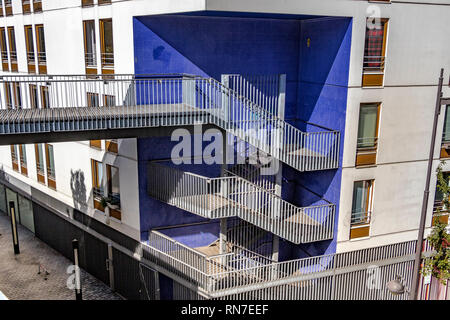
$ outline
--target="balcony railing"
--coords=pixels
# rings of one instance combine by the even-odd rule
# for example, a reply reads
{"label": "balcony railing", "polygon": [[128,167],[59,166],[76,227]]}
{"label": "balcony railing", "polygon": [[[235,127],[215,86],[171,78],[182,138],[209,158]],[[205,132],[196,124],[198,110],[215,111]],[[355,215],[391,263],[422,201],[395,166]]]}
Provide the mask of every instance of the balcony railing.
{"label": "balcony railing", "polygon": [[364,71],[383,71],[385,67],[385,57],[383,56],[364,56],[363,67]]}
{"label": "balcony railing", "polygon": [[3,63],[8,63],[8,52],[6,51],[1,51],[1,58]]}
{"label": "balcony railing", "polygon": [[[28,92],[29,85],[47,86],[51,108],[40,110],[41,116],[34,115],[33,119],[14,115],[14,129],[8,126],[9,118],[1,118],[0,127],[0,134],[14,132],[19,133],[23,130],[34,133],[52,130],[60,131],[71,130],[93,130],[88,126],[95,125],[97,130],[117,128],[171,126],[202,124],[214,124],[252,146],[300,171],[309,171],[338,168],[339,162],[340,132],[320,127],[317,132],[304,132],[276,117],[213,79],[184,75],[153,75],[145,76],[123,75],[108,75],[107,78],[87,76],[30,76],[4,77],[0,82],[17,81],[22,92]],[[115,108],[88,108],[87,93],[97,93],[100,99],[104,96],[114,97]],[[23,109],[32,108],[31,100],[25,93]],[[57,114],[62,108],[67,108],[64,118],[50,117],[53,113]],[[96,123],[83,121],[83,117],[97,119]],[[31,122],[37,125],[19,125]],[[1,109],[6,109],[3,101]]]}
{"label": "balcony railing", "polygon": [[37,55],[38,59],[38,63],[42,65],[45,65],[46,63],[46,52],[38,52]]}
{"label": "balcony railing", "polygon": [[12,64],[13,63],[17,63],[17,52],[15,51],[10,51],[10,56]]}
{"label": "balcony railing", "polygon": [[298,207],[285,201],[274,194],[244,179],[237,176],[214,178],[209,178],[151,162],[148,165],[148,184],[147,188],[149,195],[161,201],[206,218],[215,219],[236,216],[252,224],[297,244],[324,240],[333,238],[333,233],[335,205],[329,203],[305,207]]}
{"label": "balcony railing", "polygon": [[36,13],[42,12],[42,1],[40,0],[33,0],[33,12]]}
{"label": "balcony railing", "polygon": [[363,137],[357,139],[357,148],[360,150],[370,150],[375,149],[377,148],[378,138],[379,137]]}
{"label": "balcony railing", "polygon": [[360,211],[356,212],[352,212],[351,217],[351,223],[352,225],[361,224],[366,224],[370,223],[371,213],[371,211]]}
{"label": "balcony railing", "polygon": [[[367,268],[371,265],[379,265],[380,276],[387,281],[399,274],[405,275],[406,287],[410,286],[411,277],[409,275],[416,242],[412,241],[336,254],[325,255],[282,262],[275,262],[264,258],[248,250],[239,251],[240,247],[218,256],[208,256],[194,249],[180,243],[157,231],[150,231],[148,244],[143,245],[143,258],[156,263],[165,269],[198,287],[213,298],[224,298],[235,299],[246,293],[269,299],[281,298],[288,299],[325,299],[329,300],[352,299],[403,299],[407,296],[394,296],[384,287],[380,290],[369,290],[367,284]],[[394,274],[389,270],[395,270]]]}
{"label": "balcony railing", "polygon": [[93,67],[91,68],[97,67],[97,61],[95,52],[93,53],[85,53],[85,62],[87,67]]}
{"label": "balcony railing", "polygon": [[35,55],[34,51],[30,51],[28,52],[27,53],[27,58],[28,64],[35,64]]}
{"label": "balcony railing", "polygon": [[114,65],[114,53],[101,53],[101,62],[103,67],[113,67]]}

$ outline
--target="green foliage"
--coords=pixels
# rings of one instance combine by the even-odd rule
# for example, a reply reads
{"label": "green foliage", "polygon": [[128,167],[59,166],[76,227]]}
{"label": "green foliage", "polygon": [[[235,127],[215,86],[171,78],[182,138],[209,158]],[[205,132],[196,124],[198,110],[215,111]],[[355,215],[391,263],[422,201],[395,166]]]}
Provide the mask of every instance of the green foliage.
{"label": "green foliage", "polygon": [[[427,238],[435,252],[430,258],[425,259],[423,268],[421,272],[424,275],[430,275],[430,274],[438,279],[444,284],[450,279],[450,235],[447,231],[447,225],[438,221],[435,224],[431,233]],[[437,189],[443,193],[443,208],[450,208],[450,200],[449,202],[450,189],[449,184],[442,171],[442,167],[446,162],[441,162],[436,171],[437,173]]]}

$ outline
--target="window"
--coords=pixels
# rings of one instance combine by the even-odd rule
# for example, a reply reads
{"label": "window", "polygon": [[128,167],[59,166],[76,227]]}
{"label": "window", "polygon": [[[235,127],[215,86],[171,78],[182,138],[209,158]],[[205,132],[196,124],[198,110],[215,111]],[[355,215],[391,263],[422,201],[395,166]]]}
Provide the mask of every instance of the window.
{"label": "window", "polygon": [[107,4],[111,4],[111,0],[98,0],[98,4],[100,5]]}
{"label": "window", "polygon": [[87,74],[96,74],[97,72],[96,46],[95,29],[95,24],[94,20],[88,20],[83,22],[84,36],[85,59],[86,71]]}
{"label": "window", "polygon": [[47,174],[48,186],[51,188],[56,190],[55,166],[55,163],[53,145],[49,144],[45,144],[46,165],[47,169]]}
{"label": "window", "polygon": [[0,1],[0,17],[3,17],[4,16],[3,11],[3,3],[4,2]]}
{"label": "window", "polygon": [[353,197],[352,205],[351,222],[351,230],[350,239],[355,238],[367,236],[369,235],[369,227],[368,225],[370,222],[372,212],[373,202],[373,188],[374,180],[367,180],[363,181],[358,181],[354,182]]}
{"label": "window", "polygon": [[8,32],[9,44],[10,53],[11,71],[18,71],[17,60],[16,44],[15,39],[15,34],[14,27],[9,27],[7,28]]}
{"label": "window", "polygon": [[42,108],[50,108],[50,101],[49,90],[47,86],[41,86],[41,104]]}
{"label": "window", "polygon": [[34,13],[37,13],[42,12],[42,1],[40,0],[33,0],[33,9]]}
{"label": "window", "polygon": [[110,216],[115,218],[121,221],[120,202],[120,196],[119,173],[119,169],[115,167],[110,165],[106,165],[107,181],[107,186],[108,196],[110,203]]}
{"label": "window", "polygon": [[82,0],[82,7],[84,7],[93,6],[94,4],[93,0]]}
{"label": "window", "polygon": [[36,164],[37,178],[38,182],[45,184],[45,172],[43,147],[42,144],[35,144],[35,150]]}
{"label": "window", "polygon": [[12,6],[12,0],[5,0],[5,6],[6,16],[9,16],[13,15]]}
{"label": "window", "polygon": [[25,34],[26,46],[27,53],[28,71],[30,73],[35,73],[35,55],[34,51],[33,34],[32,25],[24,26],[25,30]]}
{"label": "window", "polygon": [[383,86],[383,74],[385,67],[385,62],[386,46],[387,34],[388,20],[384,19],[368,18],[366,25],[365,47],[364,51],[363,72],[363,86]]}
{"label": "window", "polygon": [[22,10],[23,14],[27,14],[31,13],[31,11],[30,0],[22,0]]}
{"label": "window", "polygon": [[113,38],[112,19],[105,19],[100,21],[100,29],[101,55],[102,73],[110,74],[114,73],[114,57],[113,42]]}
{"label": "window", "polygon": [[5,82],[4,84],[5,94],[6,104],[8,109],[14,108],[13,107],[12,95],[11,90],[11,84],[9,82]]}
{"label": "window", "polygon": [[106,147],[107,152],[118,153],[118,143],[116,139],[110,139],[112,140],[107,140],[105,141]]}
{"label": "window", "polygon": [[99,105],[99,95],[95,93],[87,92],[87,106],[90,107],[98,107]]}
{"label": "window", "polygon": [[441,147],[440,158],[450,158],[450,105],[447,105],[445,109],[445,115],[443,129],[442,140]]}
{"label": "window", "polygon": [[22,144],[23,145],[19,145],[20,164],[21,172],[24,175],[28,175],[27,165],[26,146]]}
{"label": "window", "polygon": [[378,142],[378,134],[379,120],[380,104],[376,103],[371,104],[362,104],[360,108],[358,128],[357,148],[357,152],[356,165],[371,165],[376,163],[376,153]]}
{"label": "window", "polygon": [[102,140],[90,140],[90,147],[92,147],[100,149],[102,148],[101,143]]}
{"label": "window", "polygon": [[21,93],[20,84],[19,82],[5,82],[4,84],[5,92],[5,96],[6,102],[8,109],[16,108],[20,108],[22,105],[22,97]]}
{"label": "window", "polygon": [[39,69],[39,73],[41,74],[45,74],[47,73],[46,60],[46,53],[45,42],[44,29],[43,25],[36,25],[36,38],[37,54]]}
{"label": "window", "polygon": [[113,106],[117,105],[115,103],[115,96],[111,95],[109,95],[105,94],[104,96],[103,94],[103,98],[104,106],[111,107],[109,106]]}
{"label": "window", "polygon": [[12,85],[13,85],[14,95],[14,104],[16,108],[21,108],[22,104],[22,97],[21,93],[20,84],[19,82],[13,82]]}
{"label": "window", "polygon": [[92,171],[92,185],[94,204],[94,208],[99,210],[104,212],[104,208],[101,204],[101,200],[103,196],[104,198],[103,177],[103,163],[92,159],[91,161]]}
{"label": "window", "polygon": [[10,147],[11,151],[11,155],[13,171],[14,170],[18,172],[19,170],[19,159],[18,146],[16,145],[11,145]]}
{"label": "window", "polygon": [[0,30],[0,45],[1,55],[2,65],[3,71],[9,71],[9,64],[8,57],[7,46],[6,37],[5,28],[1,27]]}

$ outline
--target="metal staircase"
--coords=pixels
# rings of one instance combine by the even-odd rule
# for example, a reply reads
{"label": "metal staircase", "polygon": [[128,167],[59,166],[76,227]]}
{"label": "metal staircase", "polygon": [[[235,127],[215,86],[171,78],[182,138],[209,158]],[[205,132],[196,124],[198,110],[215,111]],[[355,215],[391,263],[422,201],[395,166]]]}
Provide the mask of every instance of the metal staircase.
{"label": "metal staircase", "polygon": [[226,177],[210,178],[187,172],[182,171],[173,167],[166,166],[153,162],[148,162],[148,181],[147,191],[149,195],[159,200],[202,217],[213,219],[232,217],[238,217],[258,227],[296,244],[332,239],[335,213],[335,205],[330,203],[305,207],[298,207],[253,183],[235,175],[231,175]]}

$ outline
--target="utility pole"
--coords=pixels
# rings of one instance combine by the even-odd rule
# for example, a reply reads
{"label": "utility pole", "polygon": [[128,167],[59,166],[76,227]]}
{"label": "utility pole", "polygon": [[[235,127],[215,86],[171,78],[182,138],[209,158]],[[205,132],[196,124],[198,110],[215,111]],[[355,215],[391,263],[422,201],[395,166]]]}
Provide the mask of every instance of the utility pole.
{"label": "utility pole", "polygon": [[421,258],[423,246],[423,242],[428,201],[430,190],[430,182],[432,167],[436,138],[437,125],[441,107],[440,106],[450,104],[450,98],[443,98],[443,94],[442,90],[443,84],[444,69],[441,69],[438,87],[435,109],[434,119],[428,163],[426,182],[424,191],[421,215],[419,227],[419,231],[415,255],[412,285],[409,298],[411,300],[416,300],[417,298],[418,289],[420,276]]}

